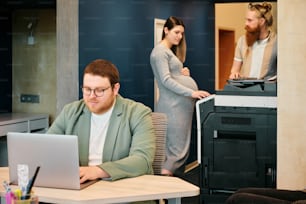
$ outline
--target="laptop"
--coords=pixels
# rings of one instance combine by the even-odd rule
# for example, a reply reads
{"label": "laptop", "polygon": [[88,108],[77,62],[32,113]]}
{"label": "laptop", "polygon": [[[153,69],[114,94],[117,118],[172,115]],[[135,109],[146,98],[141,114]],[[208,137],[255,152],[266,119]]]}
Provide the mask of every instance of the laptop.
{"label": "laptop", "polygon": [[36,169],[39,165],[40,169],[35,181],[34,186],[56,188],[80,190],[98,181],[97,180],[85,182],[84,184],[80,184],[79,173],[79,162],[78,143],[78,139],[76,135],[63,135],[39,133],[25,133],[9,132],[7,136],[8,160],[10,184],[18,185],[18,181],[17,168],[18,164],[26,164],[29,168],[29,179],[33,176]]}

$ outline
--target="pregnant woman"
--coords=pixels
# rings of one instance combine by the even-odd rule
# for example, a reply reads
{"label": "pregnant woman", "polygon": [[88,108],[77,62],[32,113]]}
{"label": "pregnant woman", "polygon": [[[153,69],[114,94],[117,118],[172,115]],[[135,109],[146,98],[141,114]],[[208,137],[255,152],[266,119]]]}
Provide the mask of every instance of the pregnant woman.
{"label": "pregnant woman", "polygon": [[186,43],[184,33],[185,25],[184,27],[183,21],[175,17],[171,16],[166,21],[163,28],[162,40],[153,49],[150,56],[150,61],[153,72],[156,79],[159,90],[159,97],[155,111],[165,113],[168,119],[167,135],[166,140],[166,157],[161,174],[170,176],[179,175],[184,172],[185,163],[188,157],[190,144],[192,122],[195,100],[203,98],[211,95],[206,91],[198,90],[198,87],[195,81],[190,76],[189,68],[183,66],[186,54]]}

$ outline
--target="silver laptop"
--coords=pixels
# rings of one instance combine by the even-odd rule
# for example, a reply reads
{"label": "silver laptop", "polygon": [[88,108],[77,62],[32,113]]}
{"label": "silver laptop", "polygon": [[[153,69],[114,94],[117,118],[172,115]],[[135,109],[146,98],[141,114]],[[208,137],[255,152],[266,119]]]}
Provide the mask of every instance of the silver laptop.
{"label": "silver laptop", "polygon": [[17,185],[18,183],[17,168],[18,164],[26,164],[29,168],[29,179],[33,176],[37,167],[40,166],[40,169],[35,181],[34,186],[69,189],[75,189],[77,190],[82,189],[96,182],[97,180],[84,183],[80,185],[79,172],[78,138],[74,135],[62,135],[38,133],[23,133],[9,132],[7,136],[8,160],[10,183]]}

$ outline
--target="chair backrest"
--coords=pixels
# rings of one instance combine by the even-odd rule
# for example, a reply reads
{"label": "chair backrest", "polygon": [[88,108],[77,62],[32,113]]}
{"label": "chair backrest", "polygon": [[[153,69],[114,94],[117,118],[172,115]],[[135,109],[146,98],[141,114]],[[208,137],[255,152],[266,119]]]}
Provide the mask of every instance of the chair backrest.
{"label": "chair backrest", "polygon": [[167,117],[165,113],[152,112],[152,117],[153,125],[155,133],[156,139],[156,150],[155,157],[153,162],[153,166],[154,174],[158,174],[157,175],[161,174],[161,171],[162,167],[165,157],[166,136],[167,132]]}

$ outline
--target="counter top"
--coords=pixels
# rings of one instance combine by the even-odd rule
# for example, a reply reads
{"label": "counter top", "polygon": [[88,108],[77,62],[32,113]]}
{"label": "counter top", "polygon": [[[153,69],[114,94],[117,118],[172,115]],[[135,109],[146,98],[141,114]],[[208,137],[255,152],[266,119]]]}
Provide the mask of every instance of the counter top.
{"label": "counter top", "polygon": [[46,118],[48,117],[48,114],[44,114],[26,113],[0,113],[0,125],[12,124],[13,123],[23,122],[28,120],[32,120]]}
{"label": "counter top", "polygon": [[0,116],[0,137],[2,136],[6,136],[7,132],[34,132],[41,131],[45,132],[48,129],[49,125],[49,118],[48,114],[25,113],[1,113]]}

